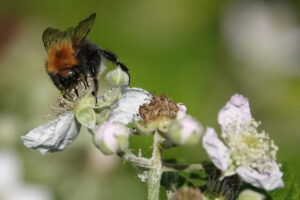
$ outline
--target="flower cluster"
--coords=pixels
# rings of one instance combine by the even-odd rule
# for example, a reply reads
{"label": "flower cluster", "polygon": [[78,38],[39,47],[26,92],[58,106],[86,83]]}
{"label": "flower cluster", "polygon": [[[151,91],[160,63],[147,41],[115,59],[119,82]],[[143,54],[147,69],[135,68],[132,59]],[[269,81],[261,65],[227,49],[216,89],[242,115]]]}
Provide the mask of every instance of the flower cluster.
{"label": "flower cluster", "polygon": [[185,113],[187,109],[185,105],[181,103],[175,103],[172,99],[168,98],[164,93],[156,98],[153,94],[149,103],[144,104],[140,106],[139,110],[139,114],[143,120],[138,122],[136,120],[135,125],[141,134],[149,134],[158,131],[162,136],[166,138],[175,145],[183,145],[188,146],[197,144],[202,134],[203,129],[200,123],[190,116]]}
{"label": "flower cluster", "polygon": [[[95,146],[106,155],[116,154],[143,170],[138,176],[144,181],[148,183],[148,200],[158,200],[159,190],[162,174],[169,171],[183,171],[190,172],[194,170],[204,170],[204,165],[199,164],[183,165],[177,165],[173,163],[168,163],[163,160],[163,151],[172,147],[196,145],[202,137],[203,126],[194,118],[186,113],[187,109],[183,103],[177,103],[164,94],[156,96],[142,89],[129,87],[129,75],[118,67],[116,69],[107,73],[106,80],[110,88],[103,89],[97,99],[91,95],[89,88],[82,87],[82,91],[75,99],[61,101],[57,118],[31,131],[26,135],[21,137],[25,146],[38,150],[42,153],[59,151],[64,149],[76,138],[82,126],[87,128],[93,137]],[[212,162],[218,169],[218,176],[214,176],[213,171],[209,176],[207,187],[212,192],[230,199],[236,195],[241,183],[240,179],[256,187],[271,190],[284,186],[282,179],[283,174],[280,170],[280,166],[276,162],[276,156],[278,148],[266,132],[258,130],[259,122],[255,121],[251,114],[248,99],[236,93],[219,112],[218,119],[222,132],[220,141],[216,132],[213,128],[207,127],[202,140],[202,144]],[[154,135],[153,148],[152,158],[145,158],[140,155],[136,156],[129,149],[129,138],[133,135],[137,136],[146,135]],[[210,200],[206,193],[197,189],[182,189],[175,194],[173,199],[181,199],[187,194],[192,195],[194,199],[205,198]],[[170,194],[176,192],[171,190]],[[244,196],[249,194],[245,192]]]}

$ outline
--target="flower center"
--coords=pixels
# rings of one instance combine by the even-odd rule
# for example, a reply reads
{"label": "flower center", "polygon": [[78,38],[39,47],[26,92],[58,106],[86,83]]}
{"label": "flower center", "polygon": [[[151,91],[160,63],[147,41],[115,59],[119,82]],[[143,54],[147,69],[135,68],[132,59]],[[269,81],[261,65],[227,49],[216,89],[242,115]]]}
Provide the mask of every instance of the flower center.
{"label": "flower center", "polygon": [[276,155],[278,148],[270,138],[267,133],[263,132],[258,132],[257,129],[259,125],[256,121],[250,120],[239,127],[239,131],[235,128],[230,130],[226,133],[221,134],[230,150],[231,154],[231,161],[236,167],[241,166],[248,166],[256,169],[260,171],[264,171],[265,169],[270,167],[270,163],[276,161]]}
{"label": "flower center", "polygon": [[142,117],[143,121],[148,122],[160,120],[170,120],[175,118],[177,113],[179,109],[177,105],[173,100],[169,98],[164,94],[160,95],[161,96],[155,97],[153,94],[149,104],[145,104],[141,105],[139,109],[139,113]]}

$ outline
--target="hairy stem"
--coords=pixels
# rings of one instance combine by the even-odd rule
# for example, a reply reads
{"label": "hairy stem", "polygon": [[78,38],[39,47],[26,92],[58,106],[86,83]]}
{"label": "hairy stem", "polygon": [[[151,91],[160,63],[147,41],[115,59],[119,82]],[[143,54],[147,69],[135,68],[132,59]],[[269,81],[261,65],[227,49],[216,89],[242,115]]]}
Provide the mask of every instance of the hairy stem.
{"label": "hairy stem", "polygon": [[128,150],[129,151],[124,152],[120,152],[117,154],[125,160],[133,164],[134,165],[145,168],[152,168],[152,160],[142,157],[137,156],[133,154],[133,153]]}
{"label": "hairy stem", "polygon": [[164,139],[156,132],[154,136],[153,150],[152,159],[151,157],[152,163],[152,169],[150,169],[148,176],[148,200],[159,200],[160,183],[162,174],[163,173],[162,166],[162,154],[163,152],[162,143]]}

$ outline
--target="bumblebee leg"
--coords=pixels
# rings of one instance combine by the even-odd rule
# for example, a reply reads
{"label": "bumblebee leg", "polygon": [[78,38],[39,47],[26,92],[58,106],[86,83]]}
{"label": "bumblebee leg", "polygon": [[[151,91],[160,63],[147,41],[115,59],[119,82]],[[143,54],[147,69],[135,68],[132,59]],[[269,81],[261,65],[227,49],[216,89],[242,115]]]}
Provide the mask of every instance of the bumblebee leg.
{"label": "bumblebee leg", "polygon": [[103,56],[110,61],[117,65],[124,71],[128,73],[129,73],[129,69],[122,63],[118,61],[118,59],[116,55],[106,50],[104,50],[100,49],[99,52],[99,54]]}
{"label": "bumblebee leg", "polygon": [[68,91],[65,91],[62,93],[63,97],[64,98],[69,101],[73,101],[73,98]]}
{"label": "bumblebee leg", "polygon": [[91,74],[93,78],[94,86],[94,92],[93,90],[92,95],[94,95],[96,99],[96,106],[98,102],[97,100],[98,88],[97,72],[96,68],[93,66],[91,68]]}
{"label": "bumblebee leg", "polygon": [[79,95],[78,90],[76,87],[74,90],[77,97],[79,100]]}
{"label": "bumblebee leg", "polygon": [[118,66],[125,72],[128,74],[129,78],[129,82],[128,86],[130,83],[130,77],[129,70],[123,63],[119,62],[117,56],[114,54],[106,50],[99,49],[98,51],[100,55],[104,56],[104,57]]}

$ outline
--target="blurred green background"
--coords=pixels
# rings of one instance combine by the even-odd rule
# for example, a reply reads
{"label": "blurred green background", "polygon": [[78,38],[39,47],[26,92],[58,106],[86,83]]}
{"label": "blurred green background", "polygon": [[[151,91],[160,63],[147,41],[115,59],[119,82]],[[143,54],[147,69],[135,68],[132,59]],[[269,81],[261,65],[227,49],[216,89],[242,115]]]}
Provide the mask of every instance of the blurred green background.
{"label": "blurred green background", "polygon": [[[143,88],[157,94],[165,93],[177,102],[184,102],[188,109],[188,113],[196,117],[203,125],[215,127],[220,133],[217,118],[218,112],[234,93],[239,93],[249,98],[253,116],[262,123],[261,127],[269,133],[279,147],[278,158],[279,162],[289,162],[294,168],[300,181],[300,65],[300,1],[257,1],[169,0],[140,1],[136,0],[90,0],[82,1],[76,0],[54,1],[26,0],[0,0],[0,151],[4,149],[12,149],[17,152],[22,164],[23,178],[26,183],[40,185],[48,189],[53,199],[62,200],[96,199],[113,200],[137,200],[146,199],[146,186],[138,179],[135,169],[128,164],[122,162],[116,157],[106,157],[93,146],[90,135],[83,129],[78,138],[64,151],[43,156],[37,151],[25,148],[19,138],[32,129],[47,122],[46,115],[50,113],[49,105],[57,99],[59,94],[45,71],[45,61],[46,55],[41,38],[44,29],[50,26],[64,30],[95,12],[97,16],[94,26],[88,37],[94,43],[117,54],[121,60],[131,69],[131,86]],[[175,158],[184,163],[204,161],[207,157],[201,145],[190,148],[176,148],[165,153],[165,158]],[[150,155],[151,150],[147,150],[146,146],[150,144],[149,138],[132,138],[131,144],[132,148],[143,148],[143,155]]]}

